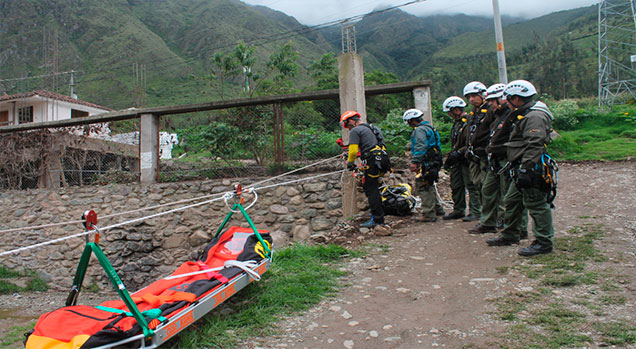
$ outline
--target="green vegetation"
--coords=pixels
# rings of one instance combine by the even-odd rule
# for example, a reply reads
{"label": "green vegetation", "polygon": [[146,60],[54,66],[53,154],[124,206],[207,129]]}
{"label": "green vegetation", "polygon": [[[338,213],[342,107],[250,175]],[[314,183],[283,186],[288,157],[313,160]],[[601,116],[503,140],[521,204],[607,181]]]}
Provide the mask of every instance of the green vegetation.
{"label": "green vegetation", "polygon": [[[569,347],[586,347],[601,344],[628,346],[636,344],[636,323],[632,320],[614,318],[610,323],[598,317],[606,317],[611,313],[611,306],[624,304],[629,291],[620,287],[607,288],[605,284],[613,284],[617,277],[612,269],[603,269],[601,279],[596,270],[591,270],[590,262],[602,262],[607,259],[593,245],[604,236],[603,226],[583,225],[574,228],[555,241],[556,252],[549,254],[535,257],[513,267],[532,279],[536,279],[541,286],[534,290],[514,291],[494,301],[498,309],[496,315],[499,319],[509,322],[507,333],[500,338],[506,347],[550,348]],[[568,297],[558,297],[563,293],[567,293]]]}
{"label": "green vegetation", "polygon": [[636,114],[636,105],[630,105],[616,106],[604,111],[599,111],[597,106],[587,104],[591,101],[582,99],[578,102],[573,100],[564,100],[557,102],[547,102],[554,113],[553,127],[561,136],[549,144],[548,151],[558,160],[569,160],[573,161],[588,160],[620,160],[632,157],[636,154],[636,124],[632,121],[631,117]]}
{"label": "green vegetation", "polygon": [[309,308],[325,297],[333,296],[338,287],[338,278],[346,273],[337,269],[337,263],[345,258],[352,256],[359,256],[360,252],[353,251],[336,245],[320,246],[294,245],[276,252],[271,268],[263,277],[260,282],[255,282],[233,297],[225,304],[199,321],[189,329],[170,342],[173,348],[234,347],[240,340],[255,336],[265,336],[272,332],[271,325],[283,316],[290,315]]}
{"label": "green vegetation", "polygon": [[[30,271],[21,272],[9,269],[2,265],[0,265],[0,294],[7,294],[24,291],[46,291],[48,288],[45,281],[38,276],[36,272]],[[26,286],[23,288],[8,280],[15,279],[17,278],[29,278],[26,283]]]}
{"label": "green vegetation", "polygon": [[11,326],[8,331],[0,340],[0,345],[6,348],[11,347],[18,342],[24,341],[24,333],[25,333],[31,330],[35,327],[36,322],[32,322],[32,323],[24,325],[16,326]]}

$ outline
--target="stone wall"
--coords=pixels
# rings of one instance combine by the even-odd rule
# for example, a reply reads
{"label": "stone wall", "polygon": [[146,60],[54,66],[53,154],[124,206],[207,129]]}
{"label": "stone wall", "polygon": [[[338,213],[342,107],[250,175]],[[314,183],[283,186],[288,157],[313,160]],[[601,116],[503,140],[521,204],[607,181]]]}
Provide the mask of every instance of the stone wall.
{"label": "stone wall", "polygon": [[[229,210],[221,200],[212,203],[102,232],[100,244],[129,289],[134,290],[149,282],[172,272],[175,266],[189,259],[197,258],[201,250],[214,234]],[[179,183],[166,183],[151,185],[120,185],[69,187],[52,190],[7,191],[0,193],[0,230],[52,223],[79,220],[84,210],[93,209],[100,216],[212,194],[220,194],[234,190],[230,180],[208,180]],[[341,178],[339,174],[313,180],[275,187],[259,191],[259,200],[248,212],[258,228],[271,230],[276,247],[286,246],[290,241],[305,241],[313,234],[330,230],[342,219],[340,186]],[[52,285],[64,289],[69,287],[85,243],[84,237],[76,238],[11,255],[0,257],[0,264],[10,268],[24,268],[38,271]],[[85,231],[80,223],[42,230],[0,234],[0,252]],[[83,285],[95,284],[102,287],[110,282],[94,258]],[[100,219],[98,225],[103,227],[127,220],[160,212],[159,209],[112,218]],[[241,215],[235,214],[230,224],[248,226]],[[161,207],[162,211],[189,204]],[[285,181],[302,177],[286,176]]]}

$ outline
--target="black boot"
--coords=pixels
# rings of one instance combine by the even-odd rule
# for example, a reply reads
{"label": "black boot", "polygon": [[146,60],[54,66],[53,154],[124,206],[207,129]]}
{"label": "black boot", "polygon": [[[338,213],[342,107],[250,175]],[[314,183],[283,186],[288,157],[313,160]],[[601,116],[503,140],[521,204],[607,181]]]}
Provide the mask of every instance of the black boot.
{"label": "black boot", "polygon": [[454,211],[449,214],[444,216],[443,217],[444,220],[451,220],[463,218],[466,215],[462,212],[458,212]]}
{"label": "black boot", "polygon": [[462,221],[466,222],[475,221],[479,220],[481,218],[478,216],[476,216],[472,214],[471,215],[463,217],[462,220]]}
{"label": "black boot", "polygon": [[544,254],[552,252],[553,249],[552,246],[546,245],[541,243],[536,240],[531,244],[531,245],[525,248],[520,249],[518,252],[519,255],[524,256],[532,256],[540,254]]}
{"label": "black boot", "polygon": [[486,243],[490,246],[508,246],[514,244],[519,244],[519,241],[512,240],[502,237],[504,236],[499,236],[499,237],[487,239]]}
{"label": "black boot", "polygon": [[469,235],[470,234],[480,234],[493,233],[497,233],[497,231],[495,227],[491,227],[480,225],[482,224],[477,224],[476,226],[468,230]]}

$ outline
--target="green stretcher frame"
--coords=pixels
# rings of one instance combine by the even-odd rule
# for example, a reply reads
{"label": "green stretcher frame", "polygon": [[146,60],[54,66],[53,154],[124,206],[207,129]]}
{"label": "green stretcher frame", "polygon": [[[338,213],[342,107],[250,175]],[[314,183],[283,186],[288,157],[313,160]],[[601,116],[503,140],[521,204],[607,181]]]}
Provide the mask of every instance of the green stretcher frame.
{"label": "green stretcher frame", "polygon": [[[143,331],[144,337],[149,338],[153,337],[155,333],[149,327],[148,323],[143,315],[139,310],[122,281],[98,244],[94,242],[87,242],[79,262],[75,275],[72,286],[66,301],[66,306],[72,306],[76,304],[83,283],[90,259],[93,253],[96,257],[131,314],[137,321]],[[217,231],[214,237],[217,238],[238,208],[254,232],[255,235],[262,245],[266,253],[266,258],[271,259],[271,250],[269,246],[263,239],[258,230],[242,205],[238,203],[235,203]]]}

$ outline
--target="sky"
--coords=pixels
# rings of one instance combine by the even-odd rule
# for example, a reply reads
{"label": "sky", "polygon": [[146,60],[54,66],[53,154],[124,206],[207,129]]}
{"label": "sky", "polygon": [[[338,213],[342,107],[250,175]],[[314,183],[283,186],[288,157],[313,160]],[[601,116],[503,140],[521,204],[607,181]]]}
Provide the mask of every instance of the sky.
{"label": "sky", "polygon": [[[301,23],[305,25],[316,25],[367,13],[374,10],[402,4],[409,2],[411,0],[241,0],[246,3],[253,5],[262,5],[285,13],[296,18]],[[438,14],[453,14],[462,13],[472,15],[492,16],[493,6],[492,0],[428,0],[403,7],[400,9],[417,16],[424,16]],[[544,15],[552,12],[598,4],[600,0],[499,0],[500,14],[519,17],[532,18]]]}

